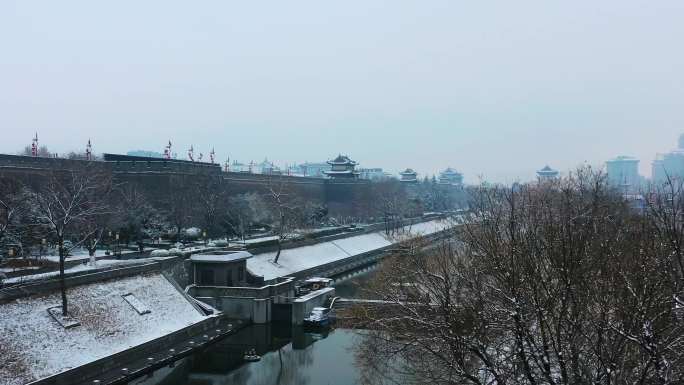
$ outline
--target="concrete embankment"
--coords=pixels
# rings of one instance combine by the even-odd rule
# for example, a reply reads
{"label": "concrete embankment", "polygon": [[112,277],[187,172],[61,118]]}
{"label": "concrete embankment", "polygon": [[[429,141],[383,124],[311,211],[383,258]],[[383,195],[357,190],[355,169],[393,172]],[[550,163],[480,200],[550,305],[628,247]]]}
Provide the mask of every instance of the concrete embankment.
{"label": "concrete embankment", "polygon": [[[114,365],[164,347],[215,327],[220,318],[213,316],[206,316],[193,299],[188,296],[166,275],[161,272],[161,264],[148,264],[132,270],[99,272],[79,277],[71,277],[67,294],[70,316],[80,325],[66,329],[46,311],[61,304],[60,291],[45,291],[34,288],[30,290],[41,294],[28,294],[12,299],[5,299],[0,306],[0,343],[4,364],[0,366],[0,384],[22,384],[40,379],[44,384],[73,384],[74,380],[97,374]],[[48,288],[52,285],[52,281],[43,281]]]}
{"label": "concrete embankment", "polygon": [[247,268],[252,274],[263,276],[266,282],[279,277],[290,277],[303,278],[313,275],[334,275],[353,269],[365,263],[371,263],[386,251],[402,241],[416,237],[435,236],[450,228],[453,223],[447,219],[440,218],[424,222],[412,223],[394,230],[390,235],[381,230],[348,235],[344,237],[340,236],[314,244],[300,247],[282,250],[277,263],[275,263],[276,250],[254,255],[247,263]]}
{"label": "concrete embankment", "polygon": [[399,229],[391,236],[382,231],[356,233],[345,236],[337,235],[333,238],[311,245],[282,250],[278,263],[274,263],[275,251],[259,254],[247,260],[247,267],[251,275],[263,276],[263,285],[256,287],[231,287],[190,285],[187,290],[190,295],[236,318],[248,319],[257,324],[270,322],[274,320],[286,321],[298,324],[313,306],[319,306],[323,297],[294,299],[294,284],[296,280],[316,276],[331,277],[367,265],[375,263],[384,256],[401,241],[418,237],[437,238],[444,235],[452,226],[452,222],[446,219],[436,219],[426,222],[410,224]]}
{"label": "concrete embankment", "polygon": [[67,385],[106,384],[110,385],[124,384],[162,368],[168,366],[181,359],[192,355],[208,347],[246,327],[248,323],[242,320],[233,320],[222,317],[212,317],[193,325],[148,342],[101,359],[31,383],[31,385]]}

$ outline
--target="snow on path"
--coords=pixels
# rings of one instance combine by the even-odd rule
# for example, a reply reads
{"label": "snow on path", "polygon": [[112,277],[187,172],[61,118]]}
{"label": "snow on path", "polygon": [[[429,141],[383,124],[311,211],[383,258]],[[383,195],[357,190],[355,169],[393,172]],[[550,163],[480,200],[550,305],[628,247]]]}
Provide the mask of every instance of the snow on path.
{"label": "snow on path", "polygon": [[[250,272],[257,275],[261,275],[267,280],[290,275],[302,270],[307,269],[385,247],[397,242],[399,239],[388,237],[381,231],[364,234],[308,246],[282,250],[277,265],[272,262],[277,252],[258,254],[247,260],[247,266]],[[421,235],[428,235],[448,228],[452,223],[447,220],[434,220],[403,227],[404,232],[396,238],[404,239]]]}
{"label": "snow on path", "polygon": [[[0,384],[19,384],[52,375],[160,337],[205,319],[167,279],[158,274],[132,277],[71,288],[67,291],[71,311],[82,325],[66,331],[47,314],[47,308],[61,304],[59,293],[18,299],[0,306],[0,345],[5,349],[3,359],[20,364],[15,366],[24,369],[22,374],[0,364]],[[150,313],[141,315],[121,297],[130,292],[142,303],[151,309]]]}
{"label": "snow on path", "polygon": [[[97,261],[95,266],[88,264],[81,264],[65,270],[65,273],[71,273],[91,270],[103,268],[117,265],[122,267],[132,265],[137,265],[156,261],[156,258],[145,258],[143,259],[120,260],[112,259],[101,259]],[[3,281],[5,285],[13,284],[26,283],[36,280],[55,277],[59,276],[59,271],[52,271],[50,272],[27,275],[6,279]],[[160,259],[164,259],[164,257],[159,257]]]}

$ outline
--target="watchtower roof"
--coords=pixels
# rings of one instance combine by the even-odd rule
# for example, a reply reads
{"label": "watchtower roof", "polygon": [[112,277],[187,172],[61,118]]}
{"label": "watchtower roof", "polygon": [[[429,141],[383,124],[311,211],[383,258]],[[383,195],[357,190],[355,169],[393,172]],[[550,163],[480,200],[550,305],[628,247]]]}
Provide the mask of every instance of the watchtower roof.
{"label": "watchtower roof", "polygon": [[357,165],[357,162],[351,160],[348,156],[339,154],[335,159],[327,161],[328,164],[333,165]]}

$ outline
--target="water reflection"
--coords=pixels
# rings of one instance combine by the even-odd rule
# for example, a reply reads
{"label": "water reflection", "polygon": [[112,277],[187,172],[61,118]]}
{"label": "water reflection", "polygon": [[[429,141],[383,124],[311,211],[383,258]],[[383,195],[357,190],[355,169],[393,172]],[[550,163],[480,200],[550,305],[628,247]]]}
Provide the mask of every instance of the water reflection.
{"label": "water reflection", "polygon": [[[327,384],[350,385],[359,383],[358,371],[354,358],[354,347],[358,337],[355,332],[346,329],[326,330],[313,333],[289,326],[272,325],[251,326],[202,352],[178,363],[174,369],[167,369],[154,373],[153,377],[134,382],[143,385],[214,385],[243,384],[254,385]],[[244,352],[253,347],[262,358],[259,362],[247,363],[243,360]]]}
{"label": "water reflection", "polygon": [[[355,362],[355,347],[359,345],[360,338],[356,332],[346,329],[324,330],[312,332],[288,325],[270,324],[251,326],[209,348],[203,352],[176,363],[174,367],[159,370],[147,378],[137,380],[132,384],[143,385],[219,385],[227,384],[267,385],[312,384],[348,385],[360,383],[359,375],[360,371]],[[376,266],[370,266],[335,278],[336,295],[348,298],[369,298],[369,294],[363,290],[367,283],[375,274]],[[252,348],[263,358],[258,362],[248,363],[243,360],[244,353]]]}

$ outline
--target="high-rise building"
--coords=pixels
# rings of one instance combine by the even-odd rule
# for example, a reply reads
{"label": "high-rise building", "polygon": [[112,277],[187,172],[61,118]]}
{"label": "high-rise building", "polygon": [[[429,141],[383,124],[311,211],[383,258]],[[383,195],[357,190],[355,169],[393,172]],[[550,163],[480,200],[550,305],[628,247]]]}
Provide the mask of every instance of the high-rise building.
{"label": "high-rise building", "polygon": [[652,178],[654,182],[659,183],[665,182],[668,178],[679,179],[684,179],[684,133],[679,137],[678,148],[665,154],[657,154],[656,160],[653,161],[652,166]]}
{"label": "high-rise building", "polygon": [[639,188],[641,183],[641,177],[639,176],[638,169],[639,160],[635,158],[627,156],[619,156],[606,162],[607,170],[608,183],[613,186],[619,188],[622,193],[636,192]]}

